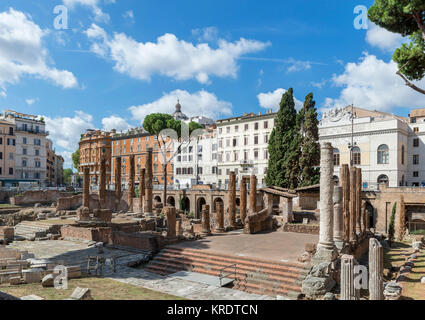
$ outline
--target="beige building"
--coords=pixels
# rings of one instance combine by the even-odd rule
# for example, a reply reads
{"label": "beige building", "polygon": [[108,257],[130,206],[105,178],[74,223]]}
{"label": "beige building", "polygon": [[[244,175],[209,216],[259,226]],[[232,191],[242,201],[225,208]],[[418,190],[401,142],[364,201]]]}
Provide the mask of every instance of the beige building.
{"label": "beige building", "polygon": [[0,120],[0,180],[2,186],[10,186],[16,184],[15,175],[15,163],[16,143],[16,139],[15,132],[16,126],[9,122],[4,120]]}

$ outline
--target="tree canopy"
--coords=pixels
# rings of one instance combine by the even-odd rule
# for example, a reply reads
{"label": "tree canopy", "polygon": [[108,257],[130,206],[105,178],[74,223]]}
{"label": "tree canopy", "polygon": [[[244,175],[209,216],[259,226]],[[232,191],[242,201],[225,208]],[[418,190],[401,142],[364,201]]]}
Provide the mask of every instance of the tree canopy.
{"label": "tree canopy", "polygon": [[425,94],[425,90],[416,86],[410,81],[421,80],[425,75],[425,0],[375,0],[374,5],[368,10],[368,18],[373,22],[391,32],[397,33],[409,37],[410,42],[402,44],[400,48],[396,49],[393,55],[393,59],[398,65],[398,69],[397,74],[404,80],[406,85],[420,93]]}
{"label": "tree canopy", "polygon": [[80,165],[80,149],[76,150],[72,155],[72,160],[74,168],[78,170]]}

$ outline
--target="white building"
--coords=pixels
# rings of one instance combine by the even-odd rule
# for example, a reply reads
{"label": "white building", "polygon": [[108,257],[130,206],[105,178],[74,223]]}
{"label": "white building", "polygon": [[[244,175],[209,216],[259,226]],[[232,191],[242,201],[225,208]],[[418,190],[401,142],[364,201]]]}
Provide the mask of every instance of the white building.
{"label": "white building", "polygon": [[[207,130],[204,135],[192,140],[189,145],[185,145],[181,148],[181,152],[174,158],[173,165],[174,183],[178,185],[182,188],[190,187],[195,184],[208,184],[217,185],[218,162],[217,161],[217,138],[214,130]],[[174,152],[177,152],[177,146],[175,146]]]}
{"label": "white building", "polygon": [[219,120],[216,123],[217,129],[218,151],[218,185],[227,185],[230,171],[235,171],[239,182],[243,175],[257,174],[258,185],[264,185],[268,164],[268,143],[270,135],[274,127],[276,114],[269,110],[264,114],[257,114],[251,113],[236,117]]}
{"label": "white building", "polygon": [[3,116],[4,119],[16,125],[16,143],[15,166],[15,179],[24,182],[36,182],[41,185],[45,185],[46,179],[46,137],[48,134],[45,129],[45,124],[43,120],[38,118],[38,116],[24,114],[9,110],[6,110]]}
{"label": "white building", "polygon": [[[351,117],[352,106],[341,109],[336,109],[324,114],[319,127],[320,142],[331,142],[334,148],[335,180],[339,177],[340,166],[345,163],[350,165],[351,159],[354,165],[362,168],[363,187],[374,189],[381,183],[387,183],[390,187],[405,186],[425,186],[425,109],[412,110],[408,118],[377,111],[371,111],[359,108],[353,107],[354,119],[352,124]],[[350,148],[352,141],[354,145],[351,156]]]}

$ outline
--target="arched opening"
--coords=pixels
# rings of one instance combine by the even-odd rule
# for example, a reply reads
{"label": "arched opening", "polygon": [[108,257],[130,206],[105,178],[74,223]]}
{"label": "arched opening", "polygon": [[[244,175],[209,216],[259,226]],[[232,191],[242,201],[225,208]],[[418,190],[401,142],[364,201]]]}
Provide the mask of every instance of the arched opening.
{"label": "arched opening", "polygon": [[160,196],[156,196],[155,195],[154,200],[156,203],[161,203],[162,201],[161,202],[161,197]]}
{"label": "arched opening", "polygon": [[380,175],[377,180],[377,183],[380,184],[385,184],[387,187],[389,184],[389,179],[387,175]]}
{"label": "arched opening", "polygon": [[175,200],[173,196],[169,196],[167,199],[167,204],[171,206],[174,206],[175,208]]}
{"label": "arched opening", "polygon": [[374,210],[373,206],[368,202],[366,202],[366,210],[368,213],[369,223],[369,227],[371,228],[375,228]]}
{"label": "arched opening", "polygon": [[359,147],[355,147],[352,149],[353,159],[353,165],[361,165],[361,151]]}
{"label": "arched opening", "polygon": [[201,217],[202,206],[206,204],[206,202],[205,198],[201,197],[199,198],[198,198],[197,202],[197,206],[196,217],[199,218]]}
{"label": "arched opening", "polygon": [[333,158],[334,166],[339,166],[340,164],[340,153],[339,149],[335,148],[334,147],[333,154]]}
{"label": "arched opening", "polygon": [[380,145],[377,150],[377,163],[380,164],[389,164],[389,149],[387,145],[383,144],[384,145]]}
{"label": "arched opening", "polygon": [[190,201],[188,197],[185,197],[182,202],[183,206],[182,207],[183,211],[187,213],[190,213]]}
{"label": "arched opening", "polygon": [[333,179],[335,186],[339,186],[339,177],[337,176],[333,176]]}
{"label": "arched opening", "polygon": [[213,205],[213,211],[216,212],[217,210],[217,203],[222,203],[220,204],[224,205],[224,200],[223,202],[222,198],[216,198],[215,200],[214,198]]}

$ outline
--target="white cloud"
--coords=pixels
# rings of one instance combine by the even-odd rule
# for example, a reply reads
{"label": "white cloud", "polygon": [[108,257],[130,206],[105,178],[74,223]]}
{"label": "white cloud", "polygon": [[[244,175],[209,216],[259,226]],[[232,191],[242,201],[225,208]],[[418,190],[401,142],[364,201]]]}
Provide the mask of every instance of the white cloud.
{"label": "white cloud", "polygon": [[[92,10],[93,13],[97,22],[109,22],[110,18],[108,14],[104,13],[98,4],[102,1],[98,0],[63,0],[64,5],[70,8],[70,9],[74,9],[77,5],[85,6]],[[115,0],[108,0],[110,1],[105,1],[105,3],[115,3]]]}
{"label": "white cloud", "polygon": [[176,90],[169,93],[165,93],[162,97],[155,101],[145,104],[137,106],[133,106],[129,108],[134,119],[143,122],[145,116],[151,113],[174,113],[178,98],[182,107],[182,112],[188,116],[198,116],[200,115],[211,118],[216,118],[220,115],[232,115],[232,104],[229,102],[219,100],[214,94],[203,90],[192,94],[184,90]]}
{"label": "white cloud", "polygon": [[212,48],[206,43],[193,44],[179,39],[174,35],[168,33],[158,38],[156,42],[138,42],[125,34],[121,33],[116,33],[110,38],[103,29],[94,24],[85,33],[93,42],[91,50],[96,53],[115,62],[114,70],[134,78],[149,81],[154,74],[164,75],[179,80],[195,79],[201,83],[208,83],[211,76],[236,78],[238,69],[237,60],[242,55],[263,50],[271,44],[242,38],[234,43],[219,39],[217,49]]}
{"label": "white cloud", "polygon": [[130,20],[129,21],[133,23],[134,21],[134,12],[131,10],[126,11],[123,15],[123,18],[126,19]]}
{"label": "white cloud", "polygon": [[67,151],[74,152],[78,147],[78,143],[80,139],[81,134],[85,132],[87,129],[94,128],[93,121],[93,117],[89,114],[85,113],[81,111],[75,111],[74,117],[58,117],[52,118],[44,116],[46,124],[46,128],[49,132],[49,136],[56,145],[67,150]]}
{"label": "white cloud", "polygon": [[64,70],[59,70],[53,67],[49,67],[46,62],[49,59],[47,49],[45,49],[42,43],[42,39],[47,33],[32,21],[31,17],[19,11],[10,8],[9,11],[0,12],[0,87],[4,87],[5,83],[17,83],[22,75],[30,75],[49,80],[64,88],[72,88],[78,85],[75,77],[71,72]]}
{"label": "white cloud", "polygon": [[38,102],[38,98],[32,98],[24,100],[26,101],[27,105],[33,105],[37,100]]}
{"label": "white cloud", "polygon": [[200,29],[200,28],[194,29],[192,30],[192,34],[195,38],[196,37],[199,42],[203,41],[212,42],[217,40],[218,38],[218,28],[211,26],[212,27],[208,27]]}
{"label": "white cloud", "polygon": [[[364,53],[358,63],[351,62],[346,64],[345,70],[342,74],[333,76],[332,80],[333,84],[339,87],[343,87],[338,98],[327,98],[325,102],[326,107],[338,106],[339,107],[346,106],[352,103],[357,106],[367,108],[385,111],[389,111],[395,107],[404,107],[408,108],[423,107],[425,104],[425,96],[418,93],[405,85],[402,79],[396,75],[397,67],[396,63],[392,61],[386,62],[380,59],[375,56]],[[420,87],[425,87],[425,79],[416,83]]]}
{"label": "white cloud", "polygon": [[289,73],[296,72],[300,71],[307,70],[311,69],[311,63],[310,61],[306,61],[296,60],[292,58],[291,58],[286,61],[291,65],[287,68],[287,72]]}
{"label": "white cloud", "polygon": [[[268,109],[270,108],[274,110],[272,111],[277,111],[279,108],[282,96],[287,90],[286,90],[282,88],[279,88],[272,92],[262,93],[261,93],[257,95],[258,100],[261,107]],[[298,111],[299,110],[303,107],[303,102],[299,100],[294,97],[295,107]]]}
{"label": "white cloud", "polygon": [[103,118],[101,122],[102,122],[103,130],[109,131],[113,129],[115,129],[118,131],[125,131],[131,128],[131,125],[127,123],[125,119],[118,116],[112,115],[112,116],[104,118]]}
{"label": "white cloud", "polygon": [[382,28],[371,22],[370,21],[368,30],[366,34],[366,42],[372,46],[378,47],[380,50],[392,52],[397,48],[400,47],[404,39],[400,34],[390,32],[383,28]]}
{"label": "white cloud", "polygon": [[4,91],[0,91],[0,95],[1,97],[6,98],[7,97],[7,93]]}

